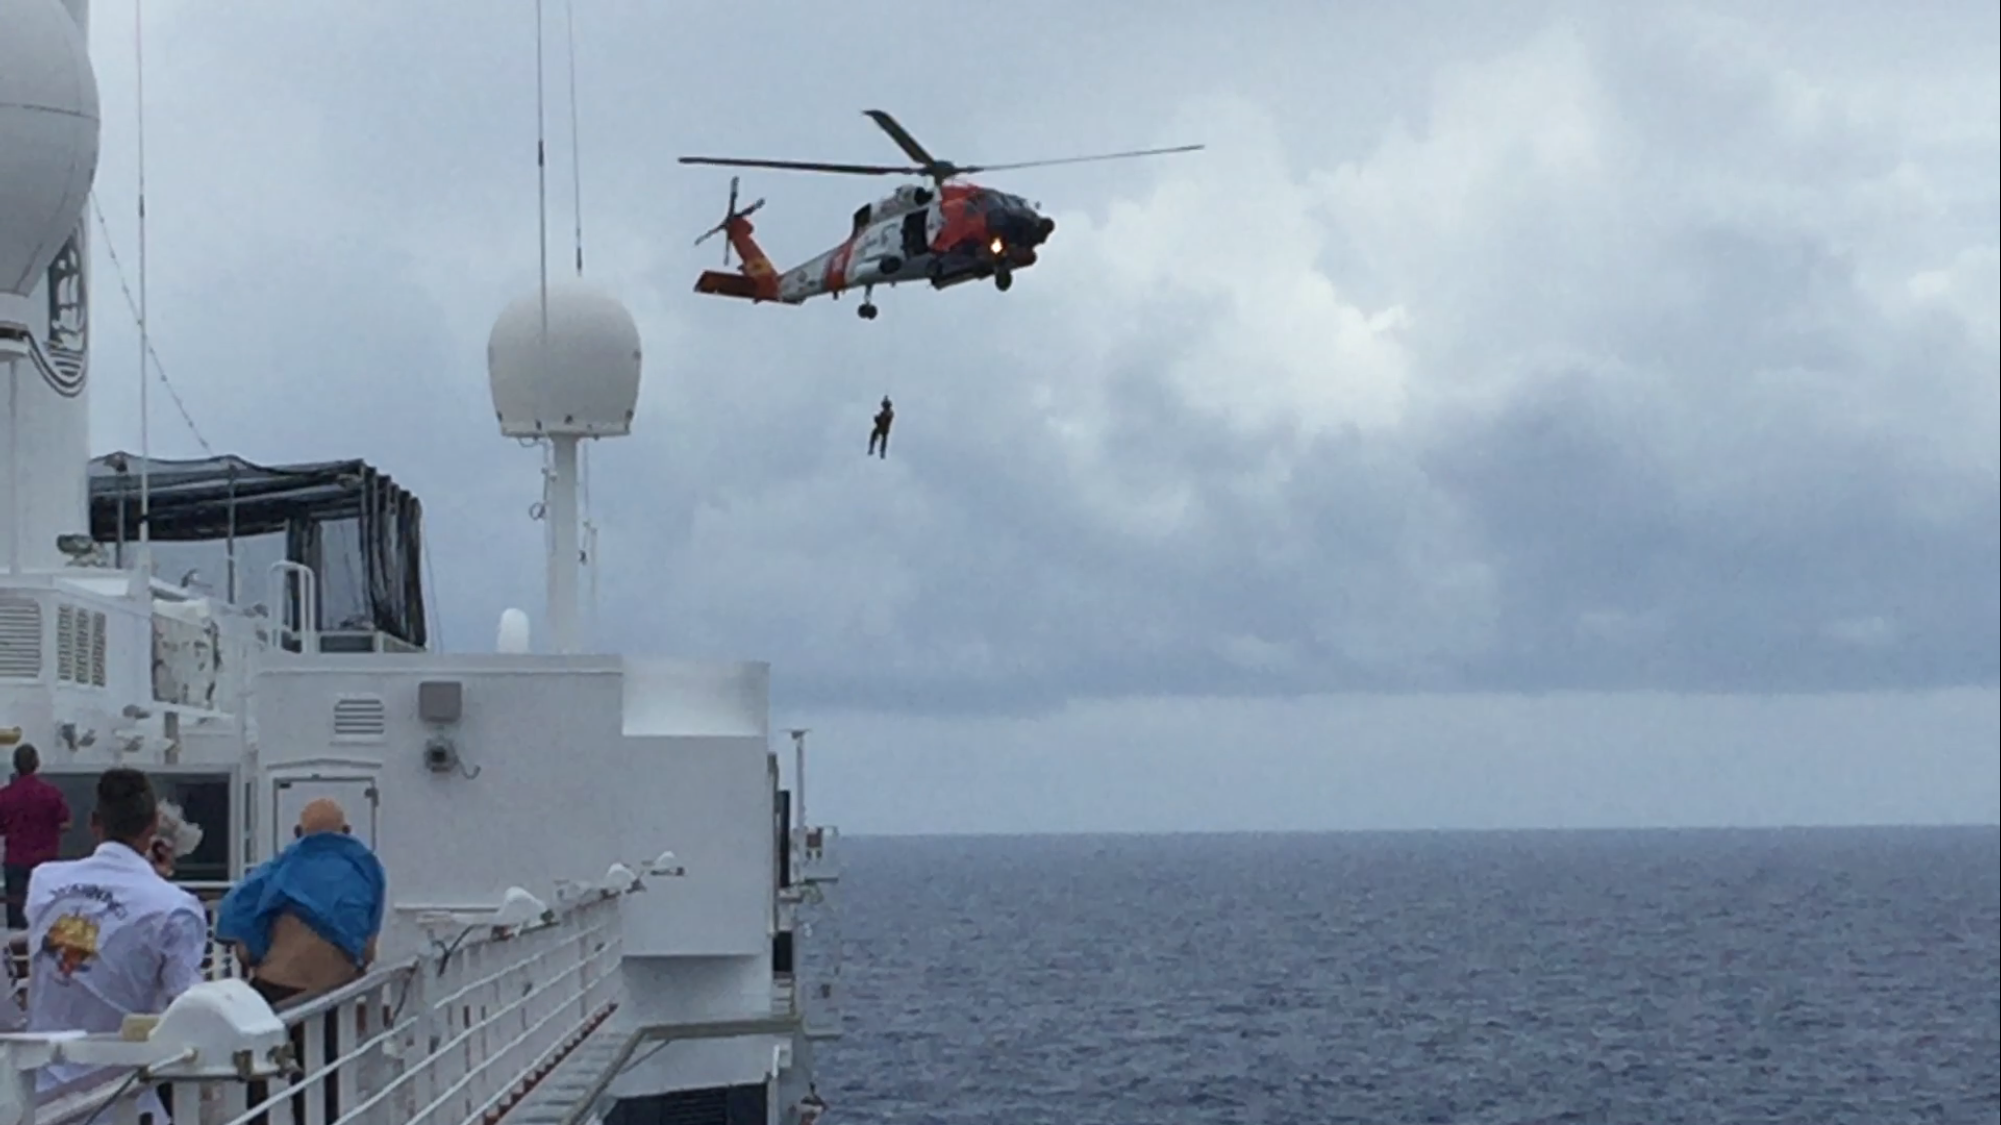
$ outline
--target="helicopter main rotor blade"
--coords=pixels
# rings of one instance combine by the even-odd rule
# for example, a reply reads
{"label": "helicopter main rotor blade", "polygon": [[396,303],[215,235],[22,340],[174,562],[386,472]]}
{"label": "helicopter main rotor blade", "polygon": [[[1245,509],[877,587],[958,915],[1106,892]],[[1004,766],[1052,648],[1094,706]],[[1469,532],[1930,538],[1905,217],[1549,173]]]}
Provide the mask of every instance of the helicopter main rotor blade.
{"label": "helicopter main rotor blade", "polygon": [[696,165],[710,165],[862,175],[912,175],[925,173],[926,169],[919,167],[833,163],[821,162],[702,157],[680,157],[678,163]]}
{"label": "helicopter main rotor blade", "polygon": [[942,162],[933,156],[891,115],[885,111],[871,109],[863,112],[872,120],[914,161],[924,170],[948,166],[948,162]]}
{"label": "helicopter main rotor blade", "polygon": [[959,173],[966,174],[1103,161],[1190,152],[1201,150],[1207,146],[1198,144],[1182,146],[1053,159],[997,164],[968,166],[958,169]]}

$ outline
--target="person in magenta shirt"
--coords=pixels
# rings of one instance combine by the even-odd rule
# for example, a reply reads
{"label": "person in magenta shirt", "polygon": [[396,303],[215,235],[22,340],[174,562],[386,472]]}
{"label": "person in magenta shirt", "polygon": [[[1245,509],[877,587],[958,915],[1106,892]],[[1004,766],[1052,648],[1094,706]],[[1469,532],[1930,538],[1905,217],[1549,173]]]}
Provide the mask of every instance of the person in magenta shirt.
{"label": "person in magenta shirt", "polygon": [[23,743],[13,753],[15,778],[0,791],[0,835],[5,837],[3,861],[7,928],[17,931],[27,929],[24,905],[30,873],[39,865],[58,858],[61,835],[71,824],[71,812],[60,790],[39,775],[39,754],[31,744]]}

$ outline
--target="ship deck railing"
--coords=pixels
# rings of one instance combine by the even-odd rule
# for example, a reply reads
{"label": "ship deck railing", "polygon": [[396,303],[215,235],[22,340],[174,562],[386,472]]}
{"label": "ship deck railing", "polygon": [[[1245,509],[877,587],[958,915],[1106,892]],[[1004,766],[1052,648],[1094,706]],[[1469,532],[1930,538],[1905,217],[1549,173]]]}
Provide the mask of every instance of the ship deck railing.
{"label": "ship deck railing", "polygon": [[[583,888],[530,923],[505,928],[465,914],[435,914],[424,919],[432,948],[418,958],[381,967],[338,990],[279,1007],[275,1012],[291,1032],[295,1055],[292,1073],[259,1080],[215,1079],[175,1080],[167,1067],[150,1087],[164,1095],[176,1125],[496,1125],[589,1040],[603,1036],[623,997],[619,898],[641,887],[619,889]],[[53,1092],[25,1110],[0,1108],[0,1125],[144,1125],[140,1100],[151,1076],[127,1069],[84,1089]],[[11,1078],[33,1090],[33,1072],[20,1064],[26,1044],[46,1042],[44,1036],[0,1035],[0,1086]],[[216,948],[210,957],[212,977],[234,976],[234,958]]]}

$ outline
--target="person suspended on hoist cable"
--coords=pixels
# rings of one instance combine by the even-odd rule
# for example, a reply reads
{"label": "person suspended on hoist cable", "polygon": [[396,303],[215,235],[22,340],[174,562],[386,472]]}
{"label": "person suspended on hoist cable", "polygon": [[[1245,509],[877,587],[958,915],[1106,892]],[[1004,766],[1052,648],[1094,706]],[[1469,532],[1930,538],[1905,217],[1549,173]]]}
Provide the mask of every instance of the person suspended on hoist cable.
{"label": "person suspended on hoist cable", "polygon": [[894,411],[890,398],[885,396],[881,403],[880,409],[873,419],[874,425],[869,438],[868,454],[886,458],[889,435],[894,416]]}

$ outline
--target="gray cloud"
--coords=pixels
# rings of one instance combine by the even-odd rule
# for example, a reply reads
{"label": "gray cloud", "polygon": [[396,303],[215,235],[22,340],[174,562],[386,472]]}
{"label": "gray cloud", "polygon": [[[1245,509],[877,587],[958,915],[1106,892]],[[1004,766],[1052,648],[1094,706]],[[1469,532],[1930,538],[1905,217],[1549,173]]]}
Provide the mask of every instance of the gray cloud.
{"label": "gray cloud", "polygon": [[[1696,9],[1659,19],[1603,7],[1337,20],[1316,6],[1224,21],[1210,5],[1132,23],[1113,6],[1031,5],[1034,36],[970,69],[950,21],[889,41],[849,14],[726,15],[627,5],[580,5],[589,266],[635,308],[649,351],[638,433],[593,449],[593,509],[603,529],[601,642],[630,650],[773,658],[788,704],[1006,711],[1090,695],[1597,688],[1753,691],[1990,685],[2000,678],[1996,114],[1993,57],[1965,51],[1995,15],[1969,4],[1913,30],[1887,12],[1834,10],[1803,44]],[[300,5],[149,16],[148,141],[155,341],[212,442],[262,460],[365,455],[424,496],[439,564],[446,643],[482,647],[502,606],[540,604],[536,456],[495,436],[483,381],[485,328],[535,278],[531,28],[482,6]],[[1024,173],[1007,181],[1058,216],[1050,254],[1014,291],[894,292],[872,325],[841,304],[751,309],[687,292],[711,248],[686,243],[720,214],[725,177],[672,164],[682,151],[866,158],[890,153],[855,110],[881,103],[955,159],[1008,159],[1194,138],[1211,151],[1151,166]],[[763,241],[784,259],[820,249],[877,184],[751,173]],[[130,91],[115,17],[97,30],[108,127],[100,191],[130,263]],[[100,307],[98,445],[134,445],[127,330]],[[552,59],[553,259],[568,262],[569,192],[560,51]],[[892,459],[863,460],[867,416],[883,392],[900,405]],[[156,417],[156,449],[186,453],[187,437]]]}

